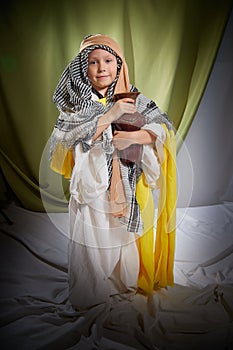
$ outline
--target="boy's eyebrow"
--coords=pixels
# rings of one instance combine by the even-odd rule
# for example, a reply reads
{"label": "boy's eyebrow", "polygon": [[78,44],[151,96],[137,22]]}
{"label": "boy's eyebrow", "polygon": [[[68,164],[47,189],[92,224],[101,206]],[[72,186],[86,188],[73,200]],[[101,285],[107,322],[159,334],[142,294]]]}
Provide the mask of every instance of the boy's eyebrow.
{"label": "boy's eyebrow", "polygon": [[[112,57],[113,55],[107,52],[104,57],[106,58],[107,57]],[[91,56],[87,57],[90,59],[98,59],[99,57],[94,55],[94,56],[89,57]]]}

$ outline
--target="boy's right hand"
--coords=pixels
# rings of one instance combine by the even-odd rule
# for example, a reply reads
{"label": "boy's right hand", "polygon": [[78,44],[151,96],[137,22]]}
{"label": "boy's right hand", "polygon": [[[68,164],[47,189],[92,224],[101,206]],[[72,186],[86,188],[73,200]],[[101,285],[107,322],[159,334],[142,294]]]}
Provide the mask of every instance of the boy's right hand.
{"label": "boy's right hand", "polygon": [[134,103],[135,102],[133,99],[129,98],[123,98],[125,99],[118,100],[109,110],[106,114],[107,116],[107,113],[111,122],[111,123],[115,121],[120,118],[123,114],[132,114],[136,112],[136,107]]}
{"label": "boy's right hand", "polygon": [[118,119],[124,114],[131,114],[136,112],[136,108],[134,102],[134,100],[130,98],[126,98],[119,100],[103,115],[98,119],[97,129],[95,135],[91,138],[94,142],[108,126],[112,123]]}

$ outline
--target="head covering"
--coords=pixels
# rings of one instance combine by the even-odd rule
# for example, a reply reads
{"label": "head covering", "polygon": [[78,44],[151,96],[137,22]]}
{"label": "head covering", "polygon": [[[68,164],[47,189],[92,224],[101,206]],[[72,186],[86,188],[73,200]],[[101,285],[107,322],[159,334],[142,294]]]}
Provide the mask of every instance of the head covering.
{"label": "head covering", "polygon": [[92,86],[88,76],[88,56],[90,52],[96,49],[103,49],[109,52],[115,56],[117,60],[117,75],[114,81],[109,87],[107,91],[107,101],[111,100],[114,93],[125,92],[130,91],[130,85],[127,65],[120,46],[112,39],[104,35],[98,34],[97,34],[86,37],[81,43],[79,53],[66,68],[62,74],[54,93],[53,100],[59,110],[70,110],[74,112],[80,112],[84,115],[88,115],[99,114],[103,112],[103,109],[98,102],[92,100]]}
{"label": "head covering", "polygon": [[114,91],[115,93],[128,92],[130,91],[130,87],[128,69],[125,59],[123,55],[122,50],[116,41],[109,37],[104,35],[98,34],[93,35],[89,36],[82,41],[80,47],[80,52],[84,50],[88,47],[101,44],[105,45],[113,50],[120,58],[122,62],[122,63],[119,75]]}

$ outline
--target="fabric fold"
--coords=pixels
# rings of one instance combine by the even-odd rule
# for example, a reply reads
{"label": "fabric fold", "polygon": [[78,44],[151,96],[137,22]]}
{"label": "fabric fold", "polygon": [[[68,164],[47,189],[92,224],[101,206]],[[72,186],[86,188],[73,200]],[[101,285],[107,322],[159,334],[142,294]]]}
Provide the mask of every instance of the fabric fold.
{"label": "fabric fold", "polygon": [[[163,153],[164,153],[158,185],[160,190],[159,199],[156,230],[154,227],[154,222],[150,219],[154,217],[154,205],[151,190],[148,185],[144,174],[137,184],[136,193],[141,212],[144,225],[143,235],[138,240],[138,247],[140,259],[140,270],[138,280],[138,287],[140,291],[150,294],[155,288],[164,287],[168,285],[173,286],[174,282],[173,270],[174,264],[175,237],[176,229],[176,145],[175,136],[173,130],[169,130],[163,123],[162,125],[166,133],[166,139],[163,146]],[[154,236],[156,233],[155,243],[154,247]]]}
{"label": "fabric fold", "polygon": [[118,152],[114,151],[112,165],[112,174],[110,186],[110,202],[111,212],[114,217],[121,217],[126,215],[126,211],[127,205],[124,188],[124,183],[123,185],[120,167],[118,158],[117,153]]}
{"label": "fabric fold", "polygon": [[158,208],[155,249],[155,271],[154,282],[160,287],[164,287],[168,285],[173,286],[174,282],[173,270],[174,264],[175,239],[176,227],[176,144],[174,132],[173,130],[169,130],[163,125],[166,132],[166,140],[164,144],[164,160],[161,166],[161,175],[159,180],[160,194]]}

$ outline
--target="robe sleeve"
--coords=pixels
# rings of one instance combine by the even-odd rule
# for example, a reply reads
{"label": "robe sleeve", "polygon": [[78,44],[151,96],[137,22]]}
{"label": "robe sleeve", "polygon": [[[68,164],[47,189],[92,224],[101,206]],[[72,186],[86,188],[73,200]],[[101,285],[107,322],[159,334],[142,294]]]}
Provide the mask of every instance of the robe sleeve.
{"label": "robe sleeve", "polygon": [[154,144],[143,145],[143,150],[141,164],[142,169],[145,175],[146,182],[151,188],[156,189],[159,187],[157,182],[159,178],[160,174],[160,166],[164,159],[164,152],[163,145],[166,139],[166,133],[162,125],[157,123],[146,124],[146,125],[141,128],[144,130],[146,130],[156,136],[156,140]]}

